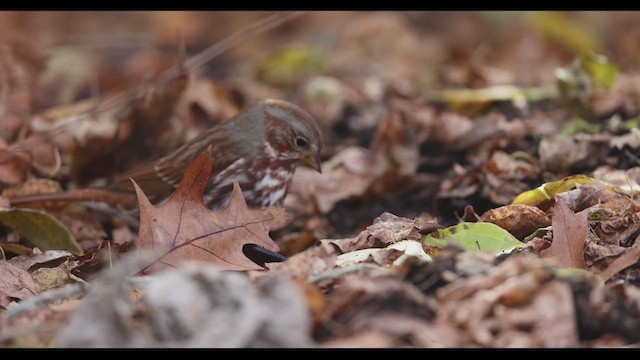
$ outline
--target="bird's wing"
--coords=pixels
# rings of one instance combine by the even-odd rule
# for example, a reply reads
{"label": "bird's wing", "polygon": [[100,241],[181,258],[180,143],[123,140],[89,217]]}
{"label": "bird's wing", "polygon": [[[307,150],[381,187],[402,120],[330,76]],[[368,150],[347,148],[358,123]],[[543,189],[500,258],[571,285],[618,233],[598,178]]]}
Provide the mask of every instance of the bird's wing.
{"label": "bird's wing", "polygon": [[[135,180],[149,198],[153,200],[155,198],[161,196],[167,196],[173,192],[174,187],[171,183],[164,180],[158,176],[155,167],[156,162],[152,162],[141,166],[117,178],[110,186],[111,189],[121,191],[134,191],[131,179]],[[176,174],[175,177],[178,177],[178,183],[182,176],[181,174]]]}

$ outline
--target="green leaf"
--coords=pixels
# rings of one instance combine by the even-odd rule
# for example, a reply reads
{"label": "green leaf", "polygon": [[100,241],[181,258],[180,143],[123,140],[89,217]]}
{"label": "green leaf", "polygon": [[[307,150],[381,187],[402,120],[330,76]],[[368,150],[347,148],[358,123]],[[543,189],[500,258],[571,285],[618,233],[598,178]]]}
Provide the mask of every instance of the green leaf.
{"label": "green leaf", "polygon": [[438,230],[424,237],[423,241],[432,246],[442,248],[451,243],[457,243],[466,250],[471,251],[481,251],[495,253],[507,252],[524,245],[507,231],[492,223],[484,222],[478,222],[474,223],[464,222],[453,226]]}
{"label": "green leaf", "polygon": [[564,136],[570,136],[579,132],[583,132],[595,134],[601,131],[601,125],[592,123],[586,121],[582,119],[573,119],[565,126],[563,130],[560,131],[559,135]]}
{"label": "green leaf", "polygon": [[83,251],[79,246],[73,236],[66,227],[55,218],[44,212],[31,209],[0,209],[0,222],[16,231],[32,245],[44,251],[49,250],[66,250],[77,255],[82,255]]}
{"label": "green leaf", "polygon": [[563,68],[557,68],[554,73],[561,94],[566,98],[587,98],[591,95],[593,87],[609,90],[613,84],[618,73],[618,66],[612,62],[605,56],[590,51],[576,57],[570,66]]}
{"label": "green leaf", "polygon": [[592,83],[596,86],[607,90],[610,89],[618,73],[618,69],[617,65],[611,62],[606,56],[594,53],[595,52],[589,52],[581,56],[581,68],[591,77]]}

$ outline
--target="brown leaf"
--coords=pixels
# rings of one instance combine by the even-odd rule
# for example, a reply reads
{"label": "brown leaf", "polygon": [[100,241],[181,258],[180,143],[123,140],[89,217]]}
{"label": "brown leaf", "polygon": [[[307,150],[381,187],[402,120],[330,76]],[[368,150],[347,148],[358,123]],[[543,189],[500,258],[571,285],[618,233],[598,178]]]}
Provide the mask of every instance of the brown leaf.
{"label": "brown leaf", "polygon": [[542,257],[549,258],[556,258],[558,266],[563,268],[570,267],[585,269],[586,267],[584,260],[584,244],[588,232],[587,213],[586,209],[574,214],[565,201],[557,201],[551,211],[552,220],[553,240],[552,245],[547,249],[540,251]]}
{"label": "brown leaf", "polygon": [[241,191],[239,184],[235,182],[229,203],[222,211],[212,211],[203,204],[203,192],[211,175],[212,164],[211,147],[204,151],[190,164],[178,188],[164,204],[158,207],[152,205],[140,187],[133,181],[140,205],[140,223],[138,245],[139,249],[154,249],[163,253],[158,262],[173,266],[188,260],[197,260],[213,263],[224,269],[233,270],[262,269],[243,254],[242,249],[244,244],[256,244],[273,251],[280,251],[278,246],[267,234],[271,227],[281,225],[287,221],[286,211],[279,208],[253,209],[248,208]]}
{"label": "brown leaf", "polygon": [[[321,242],[316,246],[311,247],[289,258],[285,261],[277,263],[273,263],[267,264],[270,270],[269,274],[274,273],[282,273],[294,278],[306,279],[310,277],[315,276],[334,267],[336,257],[342,252],[326,240]],[[250,272],[249,275],[257,275]],[[264,274],[262,271],[260,274]]]}
{"label": "brown leaf", "polygon": [[18,184],[25,180],[28,171],[31,164],[32,158],[31,154],[26,149],[19,147],[9,147],[11,148],[0,150],[0,182],[7,184]]}
{"label": "brown leaf", "polygon": [[22,300],[30,297],[38,292],[38,287],[29,273],[12,264],[5,260],[0,260],[0,282],[0,306],[5,307],[14,300]]}
{"label": "brown leaf", "polygon": [[[70,118],[74,120],[65,124],[73,128],[66,132],[75,134],[74,139],[68,139],[68,135],[56,135],[56,142],[69,151],[71,160],[69,171],[72,179],[82,184],[101,176],[112,176],[114,172],[119,173],[145,162],[157,158],[178,146],[183,137],[183,130],[180,124],[170,122],[178,101],[188,84],[188,80],[186,74],[181,74],[170,81],[156,81],[137,88],[127,96],[116,96],[104,99],[96,104],[87,104],[88,109],[68,109],[63,117],[50,111],[40,116],[52,123],[63,123]],[[98,125],[95,116],[100,120]],[[86,114],[96,114],[91,117]]]}
{"label": "brown leaf", "polygon": [[460,347],[478,346],[491,347],[562,347],[576,346],[578,339],[574,302],[570,285],[560,281],[552,281],[553,277],[551,271],[533,257],[512,257],[496,266],[490,267],[486,273],[462,278],[448,284],[436,291],[437,307],[438,311],[434,322],[435,326],[446,326],[453,329],[454,333],[449,335],[448,341],[454,343],[447,346]]}
{"label": "brown leaf", "polygon": [[520,240],[533,233],[535,230],[549,226],[551,222],[547,214],[535,206],[518,204],[516,205],[508,205],[486,211],[480,218],[480,221],[484,221],[493,223],[508,231],[513,235]]}
{"label": "brown leaf", "polygon": [[351,238],[324,240],[320,241],[335,245],[343,253],[364,249],[386,247],[384,246],[404,240],[421,240],[422,234],[429,233],[443,227],[434,220],[425,215],[411,219],[397,216],[386,211],[373,221],[373,224],[369,226],[355,237]]}
{"label": "brown leaf", "polygon": [[636,264],[640,258],[640,242],[636,242],[633,247],[629,248],[612,263],[605,269],[599,273],[599,274],[605,282],[616,274],[625,269]]}
{"label": "brown leaf", "polygon": [[322,164],[323,173],[319,175],[315,171],[303,168],[298,169],[294,175],[289,193],[299,195],[303,200],[311,194],[312,199],[316,201],[320,212],[324,214],[329,213],[338,202],[353,197],[362,196],[374,180],[372,164],[368,151],[357,147],[347,147],[339,152],[328,161]]}
{"label": "brown leaf", "polygon": [[556,136],[545,137],[540,141],[538,149],[540,160],[540,164],[543,170],[560,174],[564,174],[574,168],[587,167],[603,163],[608,147],[603,145],[609,141],[609,136],[605,134],[589,134],[579,133],[570,137]]}

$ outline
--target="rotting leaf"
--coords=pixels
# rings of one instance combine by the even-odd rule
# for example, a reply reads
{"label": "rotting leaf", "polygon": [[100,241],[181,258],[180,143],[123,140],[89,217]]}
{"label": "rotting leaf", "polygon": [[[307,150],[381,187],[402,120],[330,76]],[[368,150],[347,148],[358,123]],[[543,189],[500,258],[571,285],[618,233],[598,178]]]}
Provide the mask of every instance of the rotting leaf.
{"label": "rotting leaf", "polygon": [[139,249],[153,249],[164,253],[156,262],[172,266],[188,260],[197,260],[217,264],[221,269],[238,270],[264,269],[245,256],[242,251],[243,244],[256,244],[275,252],[279,251],[278,245],[269,237],[268,232],[271,227],[282,225],[288,221],[284,208],[249,209],[238,184],[234,182],[233,192],[227,206],[219,211],[211,211],[203,204],[203,192],[207,185],[212,170],[211,145],[189,165],[179,186],[167,201],[159,207],[152,205],[140,187],[133,181],[140,205],[140,223],[138,245]]}
{"label": "rotting leaf", "polygon": [[472,223],[464,222],[444,229],[438,230],[424,237],[424,241],[428,244],[437,247],[442,248],[451,243],[457,243],[466,250],[471,251],[482,251],[496,253],[506,252],[525,245],[507,231],[494,224],[486,222],[480,222]]}
{"label": "rotting leaf", "polygon": [[540,254],[546,258],[555,258],[558,266],[562,268],[571,267],[582,269],[586,268],[584,257],[584,248],[585,240],[588,232],[587,209],[577,213],[574,213],[566,202],[562,201],[558,201],[551,211],[553,235],[553,240],[550,247],[541,251]]}
{"label": "rotting leaf", "polygon": [[44,251],[49,250],[66,250],[77,255],[82,255],[83,251],[79,246],[73,236],[65,226],[55,218],[45,212],[31,209],[14,209],[0,208],[0,222],[16,231],[22,236],[32,245],[39,248]]}

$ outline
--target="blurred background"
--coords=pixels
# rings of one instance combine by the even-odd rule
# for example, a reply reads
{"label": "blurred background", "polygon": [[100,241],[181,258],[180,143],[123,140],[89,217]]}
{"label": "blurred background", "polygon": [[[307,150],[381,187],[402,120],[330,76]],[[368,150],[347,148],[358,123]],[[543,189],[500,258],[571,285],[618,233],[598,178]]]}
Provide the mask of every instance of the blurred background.
{"label": "blurred background", "polygon": [[[281,86],[301,83],[302,78],[320,74],[348,75],[352,77],[364,74],[399,80],[409,80],[420,88],[457,87],[478,87],[497,84],[538,85],[553,82],[553,68],[566,65],[580,52],[591,50],[610,56],[623,72],[636,71],[640,61],[640,12],[513,12],[509,11],[445,12],[358,12],[312,11],[277,28],[251,36],[238,46],[206,64],[205,72],[216,79],[227,79],[252,73],[271,85]],[[39,81],[52,83],[54,78],[64,78],[70,85],[59,94],[66,102],[83,95],[79,88],[90,85],[96,90],[126,85],[150,76],[168,63],[177,61],[182,41],[186,46],[188,54],[193,54],[272,13],[264,12],[167,12],[163,11],[89,12],[28,12],[0,12],[0,42],[14,46],[15,56],[27,57],[34,66],[49,69]],[[287,69],[269,69],[274,53],[298,45],[297,52],[289,54],[299,71],[294,74],[283,74]],[[47,99],[40,97],[41,106],[47,106]]]}
{"label": "blurred background", "polygon": [[[441,217],[442,223],[455,223],[471,202],[477,212],[509,203],[517,194],[568,174],[591,171],[604,159],[621,169],[636,163],[628,154],[618,160],[588,155],[558,165],[555,160],[575,150],[560,149],[550,153],[540,139],[560,133],[574,119],[592,123],[633,119],[639,115],[640,12],[557,11],[494,11],[426,12],[310,11],[274,27],[248,32],[270,16],[289,16],[284,13],[262,12],[153,11],[59,12],[21,12],[0,12],[0,134],[6,145],[15,144],[31,132],[63,128],[61,124],[73,124],[37,142],[42,150],[32,150],[37,176],[57,179],[64,188],[108,183],[109,178],[144,161],[157,158],[219,121],[229,118],[248,104],[266,98],[280,98],[300,104],[320,121],[325,138],[324,160],[340,171],[324,173],[322,181],[300,170],[290,192],[289,208],[297,208],[298,228],[312,228],[317,238],[353,234],[386,210],[409,218],[425,212]],[[191,81],[184,89],[175,72],[165,83],[153,82],[164,71],[205,50],[232,40],[238,43],[198,66],[184,69]],[[2,182],[15,184],[25,179],[30,163],[20,160],[22,173]],[[330,180],[351,186],[321,190]],[[313,209],[307,184],[317,185]],[[61,150],[61,167],[49,154]],[[108,106],[104,105],[115,94],[127,94]],[[590,127],[580,122],[579,130]],[[587,53],[587,60],[575,62]],[[152,87],[141,90],[151,80]],[[86,123],[76,119],[91,117]]]}

